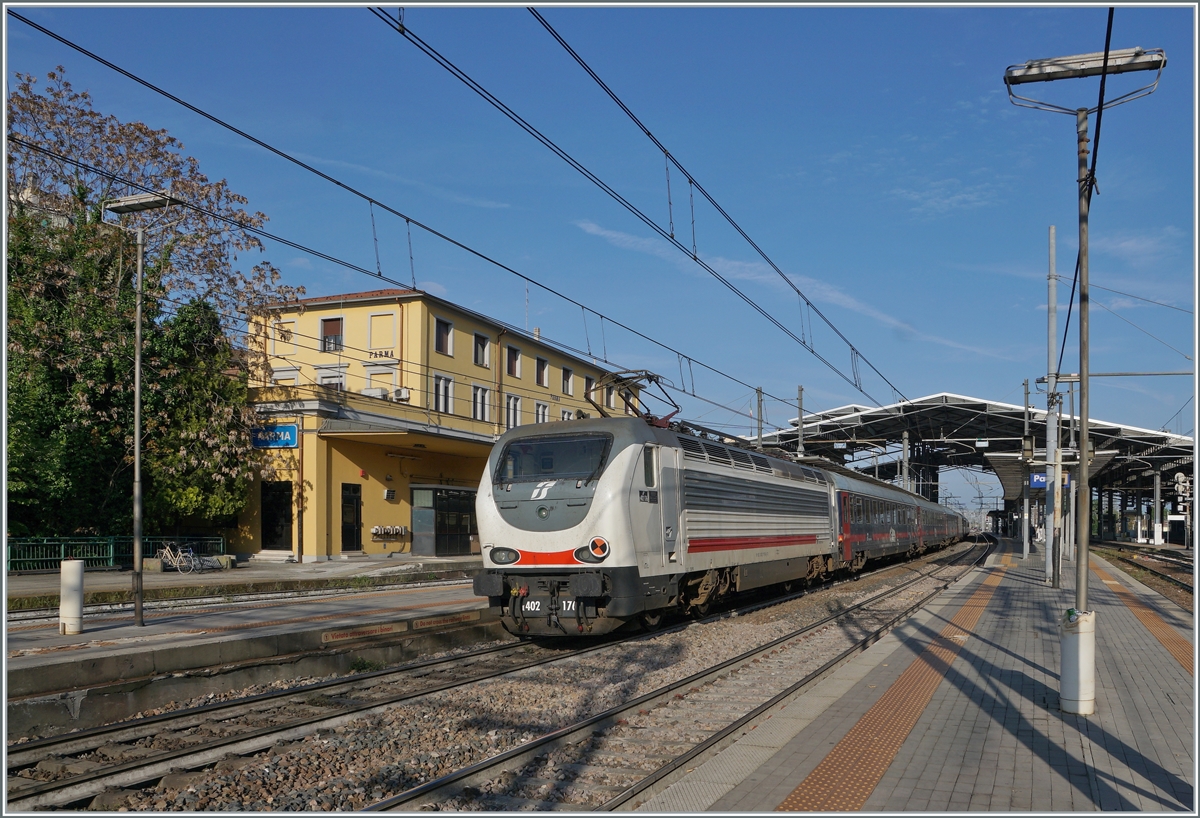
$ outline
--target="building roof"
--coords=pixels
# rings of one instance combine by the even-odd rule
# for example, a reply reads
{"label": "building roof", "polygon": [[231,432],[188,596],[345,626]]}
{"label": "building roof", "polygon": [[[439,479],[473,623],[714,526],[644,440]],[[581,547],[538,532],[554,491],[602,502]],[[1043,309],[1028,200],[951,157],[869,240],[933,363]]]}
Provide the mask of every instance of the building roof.
{"label": "building roof", "polygon": [[[973,466],[995,472],[1001,481],[1006,499],[1021,497],[1025,476],[1021,456],[1026,414],[1021,406],[945,392],[877,408],[852,404],[804,416],[805,453],[843,463],[857,452],[878,452],[883,445],[900,443],[906,430],[910,436],[910,466],[915,462],[940,466]],[[1194,438],[1091,418],[1090,428],[1095,454],[1089,470],[1090,483],[1120,488],[1147,487],[1156,467],[1168,481],[1176,471],[1192,471]],[[1043,471],[1047,428],[1047,410],[1030,406],[1029,427],[1035,446],[1032,471]],[[797,437],[795,419],[788,422],[794,428],[769,435],[770,443],[794,451]],[[1063,408],[1060,436],[1065,445],[1070,439],[1067,413]],[[899,464],[895,461],[880,465],[880,476],[894,474]]]}

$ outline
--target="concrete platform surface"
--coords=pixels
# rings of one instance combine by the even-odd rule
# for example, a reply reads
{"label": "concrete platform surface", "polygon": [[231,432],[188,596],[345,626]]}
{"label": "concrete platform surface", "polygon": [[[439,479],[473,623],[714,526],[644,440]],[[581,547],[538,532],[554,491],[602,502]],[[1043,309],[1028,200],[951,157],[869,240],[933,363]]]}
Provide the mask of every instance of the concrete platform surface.
{"label": "concrete platform surface", "polygon": [[936,603],[750,729],[735,743],[637,808],[657,813],[790,811],[949,812],[986,811],[1047,813],[1122,810],[1195,814],[1195,665],[1192,615],[1093,556],[1088,602],[1096,612],[1095,713],[1089,716],[1066,714],[1059,707],[1060,618],[1074,603],[1074,564],[1067,564],[1059,590],[1045,584],[1040,550],[1022,561],[1020,540],[1002,540],[1002,551],[940,596]]}
{"label": "concrete platform surface", "polygon": [[[408,562],[384,559],[298,564],[252,562],[234,570],[182,575],[172,572],[144,575],[147,587],[219,584],[225,589],[243,583],[363,576],[452,573],[460,579],[334,590],[306,595],[271,595],[242,601],[230,598],[180,605],[147,601],[143,611],[143,626],[136,626],[131,608],[86,615],[80,635],[61,635],[57,618],[28,622],[5,619],[6,690],[8,699],[76,691],[113,683],[148,679],[158,675],[337,648],[350,644],[403,640],[408,635],[481,623],[486,617],[487,600],[473,595],[469,576],[482,565],[478,557]],[[58,575],[9,576],[7,592],[57,593]],[[111,586],[128,589],[132,573],[89,572],[84,579],[85,592]]]}

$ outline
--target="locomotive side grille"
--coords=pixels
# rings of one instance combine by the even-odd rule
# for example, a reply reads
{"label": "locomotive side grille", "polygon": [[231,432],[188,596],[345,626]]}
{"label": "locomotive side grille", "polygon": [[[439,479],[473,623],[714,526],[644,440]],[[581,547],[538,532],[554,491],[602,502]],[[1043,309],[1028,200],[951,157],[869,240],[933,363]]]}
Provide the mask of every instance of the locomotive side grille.
{"label": "locomotive side grille", "polygon": [[828,495],[823,491],[798,487],[776,485],[732,477],[688,470],[684,472],[683,491],[684,509],[689,510],[729,511],[745,514],[776,515],[817,515],[824,519],[828,519],[829,509]]}
{"label": "locomotive side grille", "polygon": [[729,449],[728,453],[732,459],[735,467],[751,470],[754,469],[754,464],[749,453],[742,450],[734,449]]}
{"label": "locomotive side grille", "polygon": [[732,465],[732,461],[729,451],[723,447],[711,444],[705,441],[700,441],[711,462],[718,463],[725,465]]}
{"label": "locomotive side grille", "polygon": [[695,437],[679,435],[677,439],[687,458],[703,461],[707,460],[703,448],[698,440]]}
{"label": "locomotive side grille", "polygon": [[750,458],[756,471],[771,474],[772,470],[769,461],[762,457],[755,455],[750,455]]}

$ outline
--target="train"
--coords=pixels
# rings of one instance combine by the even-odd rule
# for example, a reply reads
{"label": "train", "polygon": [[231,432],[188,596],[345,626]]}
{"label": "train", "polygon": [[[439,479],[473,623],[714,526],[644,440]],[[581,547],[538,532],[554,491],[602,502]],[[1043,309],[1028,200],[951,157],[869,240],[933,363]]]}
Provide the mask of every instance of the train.
{"label": "train", "polygon": [[964,516],[917,495],[818,459],[777,456],[684,424],[667,424],[637,416],[588,418],[559,424],[516,427],[501,436],[492,449],[475,501],[484,570],[473,579],[473,594],[487,598],[510,634],[526,637],[605,634],[629,624],[652,630],[673,613],[704,615],[716,603],[741,592],[772,586],[792,587],[836,574],[858,572],[870,561],[890,555],[914,555],[961,540],[969,530]]}

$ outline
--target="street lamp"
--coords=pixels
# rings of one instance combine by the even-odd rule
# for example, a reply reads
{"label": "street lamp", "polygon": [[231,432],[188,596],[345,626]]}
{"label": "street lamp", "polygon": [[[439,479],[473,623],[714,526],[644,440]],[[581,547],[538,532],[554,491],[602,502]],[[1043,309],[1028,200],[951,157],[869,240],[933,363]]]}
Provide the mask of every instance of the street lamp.
{"label": "street lamp", "polygon": [[[1095,711],[1094,683],[1095,613],[1088,611],[1088,563],[1091,522],[1091,503],[1089,479],[1089,327],[1088,226],[1091,180],[1087,165],[1088,115],[1154,93],[1167,60],[1162,49],[1131,48],[1106,51],[1102,52],[1030,61],[1007,68],[1004,79],[1010,99],[1015,105],[1060,113],[1075,114],[1078,148],[1079,220],[1079,271],[1080,297],[1079,335],[1080,357],[1079,466],[1076,523],[1078,554],[1076,565],[1076,612],[1079,619],[1079,629],[1063,637],[1060,701],[1062,711],[1087,715]],[[1020,96],[1014,92],[1013,86],[1028,83],[1097,76],[1106,75],[1154,69],[1157,73],[1152,83],[1107,101],[1096,107],[1072,109]]]}
{"label": "street lamp", "polygon": [[[134,466],[133,489],[133,587],[135,610],[135,626],[143,626],[143,578],[141,456],[141,395],[144,228],[138,226],[137,233],[135,348],[134,401]],[[106,201],[103,208],[114,213],[121,214],[161,208],[178,201],[164,195],[146,193]]]}

